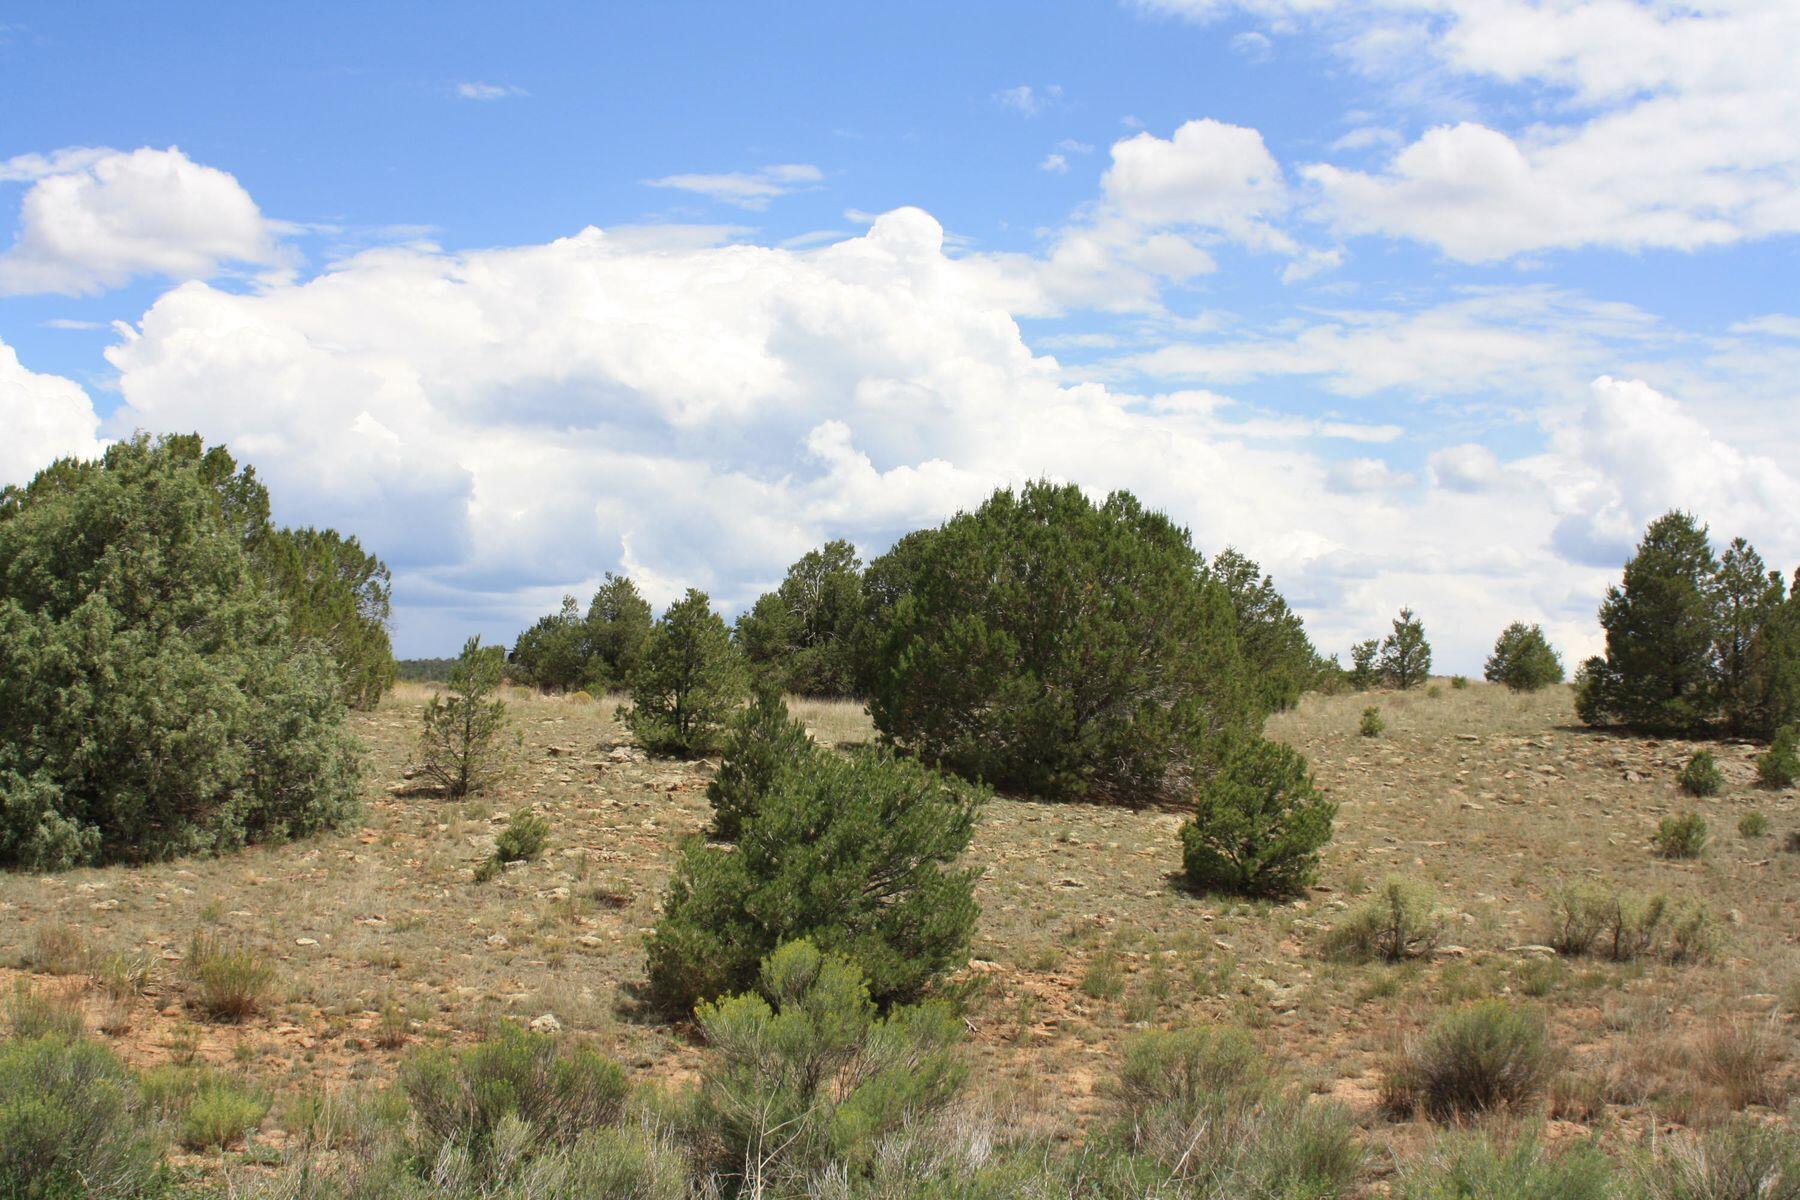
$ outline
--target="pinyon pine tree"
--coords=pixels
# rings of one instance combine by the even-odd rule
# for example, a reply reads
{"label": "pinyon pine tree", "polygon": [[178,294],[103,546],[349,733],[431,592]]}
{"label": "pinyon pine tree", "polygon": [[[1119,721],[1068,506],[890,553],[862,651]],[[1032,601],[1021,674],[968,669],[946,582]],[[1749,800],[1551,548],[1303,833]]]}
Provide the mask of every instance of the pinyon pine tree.
{"label": "pinyon pine tree", "polygon": [[494,782],[504,767],[505,702],[493,697],[504,673],[504,653],[499,646],[482,647],[478,636],[469,638],[450,671],[447,696],[435,696],[425,705],[419,753],[421,775],[453,799],[484,790]]}
{"label": "pinyon pine tree", "polygon": [[1432,653],[1421,623],[1410,608],[1402,608],[1392,627],[1391,633],[1382,641],[1379,662],[1382,676],[1390,685],[1404,690],[1419,686],[1429,678]]}
{"label": "pinyon pine tree", "polygon": [[656,625],[630,683],[632,706],[623,716],[632,733],[649,752],[680,757],[698,757],[717,750],[728,714],[743,700],[748,689],[746,674],[726,624],[713,610],[706,594],[690,588],[683,599],[671,605]]}
{"label": "pinyon pine tree", "polygon": [[1501,633],[1485,666],[1485,679],[1503,684],[1513,691],[1536,691],[1563,681],[1564,673],[1560,657],[1549,643],[1540,625],[1527,626],[1520,622],[1513,622]]}

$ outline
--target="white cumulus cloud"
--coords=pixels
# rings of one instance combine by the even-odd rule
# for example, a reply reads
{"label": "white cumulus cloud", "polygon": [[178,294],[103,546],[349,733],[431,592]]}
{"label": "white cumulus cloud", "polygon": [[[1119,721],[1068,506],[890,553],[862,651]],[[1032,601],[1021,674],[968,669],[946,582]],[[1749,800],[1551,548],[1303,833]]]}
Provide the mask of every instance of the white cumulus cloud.
{"label": "white cumulus cloud", "polygon": [[105,447],[98,436],[99,420],[88,395],[77,383],[57,375],[35,373],[23,367],[14,348],[0,340],[0,431],[0,485],[25,483],[42,467],[63,456],[92,457]]}

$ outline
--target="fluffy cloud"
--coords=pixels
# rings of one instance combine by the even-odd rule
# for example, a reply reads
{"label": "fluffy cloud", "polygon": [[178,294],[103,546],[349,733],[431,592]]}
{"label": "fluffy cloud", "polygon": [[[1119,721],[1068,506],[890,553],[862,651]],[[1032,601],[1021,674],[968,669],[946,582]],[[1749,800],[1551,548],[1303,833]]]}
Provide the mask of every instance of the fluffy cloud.
{"label": "fluffy cloud", "polygon": [[230,264],[270,267],[287,261],[279,240],[285,227],[264,217],[254,201],[231,174],[193,162],[178,149],[144,149],[128,152],[79,149],[15,158],[0,166],[0,180],[30,180],[22,202],[14,245],[0,256],[0,295],[30,293],[92,294],[122,285],[135,277],[206,278]]}
{"label": "fluffy cloud", "polygon": [[1208,119],[1187,121],[1167,140],[1143,131],[1112,146],[1113,163],[1101,182],[1106,199],[1123,218],[1145,226],[1195,226],[1217,230],[1247,244],[1285,250],[1291,247],[1290,240],[1268,227],[1267,218],[1287,208],[1288,198],[1281,169],[1256,130]]}
{"label": "fluffy cloud", "polygon": [[682,173],[644,181],[647,186],[687,191],[750,210],[763,210],[772,200],[818,183],[823,179],[823,173],[818,167],[808,164],[775,164],[750,172],[706,173]]}
{"label": "fluffy cloud", "polygon": [[99,422],[89,396],[79,385],[62,377],[31,372],[23,367],[13,349],[0,340],[0,427],[6,434],[0,441],[0,485],[26,483],[36,471],[61,456],[92,457],[104,447],[97,435]]}

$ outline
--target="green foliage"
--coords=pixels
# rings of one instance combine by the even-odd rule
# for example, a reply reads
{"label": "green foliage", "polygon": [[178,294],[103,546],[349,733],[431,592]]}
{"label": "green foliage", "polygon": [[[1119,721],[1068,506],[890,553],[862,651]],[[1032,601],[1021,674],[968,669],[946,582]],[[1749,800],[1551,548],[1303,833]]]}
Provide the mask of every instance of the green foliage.
{"label": "green foliage", "polygon": [[1681,734],[1703,729],[1717,708],[1714,686],[1714,637],[1713,580],[1718,568],[1703,528],[1687,513],[1671,512],[1653,522],[1625,569],[1622,583],[1609,589],[1599,615],[1607,646],[1603,671],[1590,676],[1587,685],[1596,689],[1592,711],[1659,735]]}
{"label": "green foliage", "polygon": [[1555,1058],[1541,1015],[1499,999],[1481,1001],[1440,1017],[1421,1038],[1415,1039],[1391,1070],[1384,1086],[1384,1105],[1401,1114],[1420,1108],[1436,1120],[1471,1115],[1499,1108],[1516,1106],[1537,1096],[1548,1080]]}
{"label": "green foliage", "polygon": [[1386,725],[1378,707],[1374,706],[1369,706],[1363,709],[1359,724],[1359,735],[1366,738],[1378,737],[1385,731]]}
{"label": "green foliage", "polygon": [[1665,816],[1660,822],[1653,836],[1653,842],[1659,856],[1670,859],[1692,859],[1700,856],[1709,840],[1708,824],[1698,813],[1687,812]]}
{"label": "green foliage", "polygon": [[1391,686],[1404,690],[1423,684],[1429,676],[1432,653],[1421,622],[1410,608],[1402,608],[1393,623],[1391,632],[1380,644],[1379,668],[1382,679]]}
{"label": "green foliage", "polygon": [[575,596],[565,594],[558,612],[544,616],[518,636],[506,658],[517,677],[544,689],[561,691],[580,686],[586,679],[588,651],[585,624]]}
{"label": "green foliage", "polygon": [[1800,733],[1793,724],[1784,725],[1776,731],[1767,751],[1757,757],[1756,764],[1759,780],[1765,786],[1773,788],[1791,787],[1800,777]]}
{"label": "green foliage", "polygon": [[168,1195],[170,1186],[134,1079],[109,1050],[85,1040],[49,1036],[0,1042],[0,1195],[13,1200],[150,1200]]}
{"label": "green foliage", "polygon": [[[286,601],[246,547],[246,529],[266,532],[266,496],[227,471],[221,484],[200,468],[223,470],[229,456],[195,458],[188,440],[138,438],[113,445],[98,462],[56,464],[0,503],[0,864],[55,869],[91,862],[151,860],[238,847],[246,842],[303,835],[350,818],[359,809],[356,745],[342,730],[344,707],[340,669],[316,638],[294,638]],[[227,500],[243,490],[250,517]]]}
{"label": "green foliage", "polygon": [[1194,821],[1182,827],[1185,871],[1190,884],[1196,888],[1272,896],[1290,895],[1304,889],[1314,879],[1320,850],[1330,837],[1337,806],[1317,791],[1302,755],[1281,743],[1252,736],[1232,746],[1215,778],[1200,786]]}
{"label": "green foliage", "polygon": [[144,1101],[174,1125],[179,1142],[188,1150],[201,1151],[222,1148],[238,1143],[260,1125],[270,1106],[267,1098],[239,1080],[206,1066],[170,1066],[157,1067],[145,1073],[140,1082]]}
{"label": "green foliage", "polygon": [[837,1161],[853,1171],[865,1165],[883,1138],[945,1106],[955,1095],[965,1074],[953,1051],[962,1026],[947,1004],[896,1005],[878,1019],[864,979],[854,963],[800,940],[779,947],[760,967],[757,991],[699,1006],[697,1019],[715,1054],[702,1078],[698,1122],[718,1139],[723,1169],[741,1171],[744,1191],[751,1196]]}
{"label": "green foliage", "polygon": [[854,694],[856,640],[863,610],[862,563],[848,541],[835,540],[795,561],[777,591],[765,595],[737,624],[737,640],[751,666],[772,685],[799,695],[840,697]]}
{"label": "green foliage", "polygon": [[1237,645],[1237,618],[1227,587],[1209,576],[1186,531],[1121,491],[1096,506],[1075,487],[1039,482],[997,493],[975,512],[960,514],[923,539],[902,540],[902,563],[870,567],[896,595],[890,608],[871,602],[871,621],[880,632],[870,709],[877,728],[891,741],[929,762],[1006,789],[1048,798],[1141,803],[1171,799],[1190,791],[1230,736],[1255,730],[1264,712]]}
{"label": "green foliage", "polygon": [[1800,571],[1797,571],[1786,599],[1775,606],[1751,641],[1749,667],[1754,707],[1743,724],[1752,732],[1771,737],[1781,728],[1800,724]]}
{"label": "green foliage", "polygon": [[1376,639],[1369,639],[1357,643],[1351,648],[1352,667],[1349,673],[1349,681],[1354,690],[1365,691],[1374,687],[1380,679],[1379,659],[1381,643]]}
{"label": "green foliage", "polygon": [[1770,822],[1766,815],[1759,811],[1753,811],[1743,815],[1738,822],[1738,830],[1741,836],[1748,838],[1759,838],[1767,835],[1770,828]]}
{"label": "green foliage", "polygon": [[1678,781],[1683,791],[1697,797],[1709,797],[1717,794],[1723,787],[1724,777],[1717,765],[1714,755],[1708,750],[1700,750],[1693,755],[1680,773]]}
{"label": "green foliage", "polygon": [[1489,681],[1503,684],[1515,692],[1534,692],[1563,681],[1564,671],[1560,657],[1551,645],[1540,626],[1513,622],[1501,633],[1485,665],[1484,676]]}
{"label": "green foliage", "polygon": [[653,628],[652,610],[629,578],[608,573],[583,614],[574,596],[565,596],[558,612],[544,616],[518,636],[507,658],[515,675],[543,689],[563,691],[581,688],[594,693],[624,687],[640,663]]}
{"label": "green foliage", "polygon": [[976,873],[952,866],[968,846],[981,791],[912,761],[870,748],[845,756],[809,749],[778,774],[753,810],[743,814],[735,849],[690,842],[676,868],[663,904],[663,915],[647,945],[651,995],[665,1010],[684,1014],[698,1001],[743,990],[755,983],[759,960],[786,942],[802,938],[855,962],[867,976],[875,999],[882,1003],[913,997],[931,980],[964,962],[976,915],[973,889]]}
{"label": "green foliage", "polygon": [[503,733],[506,726],[505,701],[494,697],[504,674],[504,657],[500,647],[482,647],[478,636],[468,640],[450,673],[447,695],[433,696],[424,708],[419,754],[419,773],[452,800],[487,789],[498,777],[504,765]]}
{"label": "green foliage", "polygon": [[1674,1137],[1640,1163],[1636,1181],[1638,1191],[1632,1200],[1800,1200],[1800,1137],[1791,1126],[1766,1124],[1742,1116],[1707,1132]]}
{"label": "green foliage", "polygon": [[1677,904],[1661,893],[1646,895],[1620,891],[1593,883],[1576,883],[1555,889],[1550,900],[1546,941],[1563,955],[1596,955],[1615,961],[1629,961],[1652,954],[1674,962],[1684,962],[1711,957],[1714,920],[1704,904]]}
{"label": "green foliage", "polygon": [[256,557],[288,604],[290,632],[296,640],[317,643],[338,665],[345,702],[358,709],[372,710],[396,679],[396,665],[387,628],[390,615],[391,575],[386,565],[362,548],[355,536],[345,537],[334,530],[309,528],[272,530],[256,545]]}
{"label": "green foliage", "polygon": [[20,978],[14,981],[12,994],[5,1006],[5,1023],[13,1038],[28,1040],[52,1035],[72,1040],[81,1038],[87,1030],[78,999],[46,993],[33,988],[26,979]]}
{"label": "green foliage", "polygon": [[496,838],[495,858],[502,863],[534,860],[542,856],[550,841],[550,826],[547,820],[528,808],[520,808],[513,813]]}
{"label": "green foliage", "polygon": [[1451,685],[1454,690],[1464,690],[1469,687],[1470,682],[1466,676],[1458,674],[1452,676],[1450,681]]}
{"label": "green foliage", "polygon": [[1431,890],[1426,886],[1399,876],[1389,876],[1330,930],[1324,939],[1327,954],[1352,961],[1384,960],[1392,962],[1425,956],[1435,948],[1443,931],[1444,917]]}
{"label": "green foliage", "polygon": [[1715,697],[1728,730],[1740,734],[1763,730],[1764,699],[1756,672],[1757,641],[1785,600],[1785,590],[1780,573],[1769,570],[1756,550],[1741,537],[1734,539],[1721,556],[1713,583],[1714,655],[1716,667]]}
{"label": "green foliage", "polygon": [[812,743],[804,727],[790,716],[781,695],[771,687],[760,687],[751,705],[732,718],[725,744],[720,769],[708,786],[707,795],[714,812],[713,834],[721,839],[736,841],[747,818],[754,816],[781,773],[812,751]]}
{"label": "green foliage", "polygon": [[524,1124],[535,1142],[568,1144],[585,1130],[614,1123],[620,1116],[629,1088],[623,1069],[592,1050],[502,1022],[492,1039],[465,1049],[431,1048],[414,1053],[401,1066],[400,1081],[426,1138],[425,1152],[432,1155],[447,1144],[481,1155],[491,1148],[497,1131],[509,1118]]}
{"label": "green foliage", "polygon": [[699,757],[718,749],[727,715],[743,700],[747,690],[745,670],[724,622],[712,609],[706,594],[690,588],[683,600],[672,604],[655,626],[629,683],[633,704],[622,716],[634,736],[649,752],[682,757]]}
{"label": "green foliage", "polygon": [[1490,1137],[1477,1133],[1459,1133],[1445,1138],[1402,1172],[1392,1193],[1396,1200],[1616,1200],[1615,1175],[1605,1155],[1590,1142],[1559,1151],[1550,1151],[1528,1136],[1509,1146],[1497,1145]]}
{"label": "green foliage", "polygon": [[1292,708],[1319,672],[1319,657],[1304,630],[1302,619],[1290,609],[1268,575],[1261,572],[1259,565],[1230,547],[1213,557],[1209,574],[1226,588],[1235,616],[1235,630],[1239,652],[1251,671],[1251,684],[1260,694],[1260,707],[1271,712]]}
{"label": "green foliage", "polygon": [[212,1019],[231,1022],[240,1021],[262,1009],[274,982],[275,970],[262,955],[249,947],[231,944],[219,936],[197,931],[192,938],[183,969],[191,987],[190,998],[193,1004]]}

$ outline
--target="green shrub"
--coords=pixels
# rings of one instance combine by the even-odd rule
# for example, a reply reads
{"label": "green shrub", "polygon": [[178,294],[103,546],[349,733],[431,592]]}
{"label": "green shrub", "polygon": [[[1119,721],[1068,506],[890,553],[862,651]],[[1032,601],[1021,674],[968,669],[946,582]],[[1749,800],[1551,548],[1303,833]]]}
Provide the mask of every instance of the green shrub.
{"label": "green shrub", "polygon": [[496,838],[495,858],[502,863],[534,860],[542,856],[550,841],[550,826],[548,821],[530,809],[522,808],[515,811]]}
{"label": "green shrub", "polygon": [[1535,1138],[1525,1137],[1510,1146],[1500,1146],[1483,1134],[1456,1134],[1440,1139],[1424,1156],[1403,1170],[1392,1191],[1395,1200],[1618,1200],[1613,1170],[1607,1157],[1593,1143],[1579,1143],[1561,1151],[1546,1150]]}
{"label": "green shrub", "polygon": [[718,748],[728,714],[743,700],[748,687],[744,666],[723,620],[712,609],[706,594],[690,588],[683,599],[671,605],[654,627],[629,684],[633,705],[621,715],[635,738],[651,753],[692,758],[712,753]]}
{"label": "green shrub", "polygon": [[1379,666],[1382,678],[1390,685],[1405,690],[1418,686],[1428,680],[1432,654],[1422,624],[1410,608],[1402,608],[1392,625],[1392,631],[1381,643]]}
{"label": "green shrub", "polygon": [[503,678],[504,656],[500,646],[483,647],[478,636],[468,639],[449,673],[448,696],[433,696],[423,710],[423,726],[419,746],[420,774],[452,800],[485,790],[497,780],[505,766],[503,736],[507,721],[505,701],[495,697]]}
{"label": "green shrub", "polygon": [[1724,778],[1716,763],[1715,757],[1710,751],[1702,750],[1695,753],[1680,773],[1679,784],[1684,791],[1696,797],[1709,797],[1717,794],[1723,788]]}
{"label": "green shrub", "polygon": [[202,931],[194,933],[183,968],[190,986],[189,999],[207,1015],[217,1020],[233,1022],[242,1020],[260,1010],[267,998],[275,978],[274,968],[257,952],[247,947],[232,945],[217,935]]}
{"label": "green shrub", "polygon": [[1194,820],[1181,828],[1187,881],[1195,888],[1271,896],[1291,895],[1307,887],[1315,876],[1320,849],[1329,840],[1337,805],[1318,793],[1302,756],[1283,743],[1252,737],[1233,746],[1215,777],[1200,787]]}
{"label": "green shrub", "polygon": [[79,1039],[86,1033],[86,1026],[78,999],[67,996],[56,996],[34,989],[26,979],[17,979],[5,1010],[6,1024],[13,1038],[29,1040],[47,1036],[56,1036],[69,1040]]}
{"label": "green shrub", "polygon": [[1429,887],[1398,876],[1389,876],[1326,934],[1325,945],[1328,955],[1354,961],[1383,960],[1393,962],[1427,955],[1435,948],[1443,930],[1444,918]]}
{"label": "green shrub", "polygon": [[1800,734],[1794,725],[1788,724],[1777,730],[1767,751],[1757,757],[1756,764],[1759,780],[1765,786],[1772,788],[1788,788],[1800,779]]}
{"label": "green shrub", "polygon": [[1451,677],[1450,681],[1451,687],[1455,690],[1466,690],[1470,685],[1469,679],[1465,676],[1458,674]]}
{"label": "green shrub", "polygon": [[121,1063],[107,1049],[86,1041],[52,1036],[0,1043],[0,1196],[22,1200],[69,1200],[88,1196],[99,1200],[147,1200],[168,1195],[168,1183],[135,1082]]}
{"label": "green shrub", "polygon": [[1006,790],[1057,800],[1082,799],[1133,804],[1170,800],[1191,790],[1229,735],[1259,728],[1267,699],[1244,664],[1230,588],[1209,573],[1185,530],[1121,491],[1097,506],[1076,487],[1039,481],[1015,493],[1007,489],[928,534],[906,539],[868,569],[878,599],[871,600],[871,716],[884,737],[925,761]]}
{"label": "green shrub", "polygon": [[266,492],[217,449],[200,457],[197,439],[139,437],[113,444],[98,462],[60,461],[0,500],[0,865],[52,870],[96,862],[156,860],[308,834],[348,819],[358,811],[359,769],[355,744],[344,730],[344,680],[321,642],[297,637],[289,621],[289,600],[260,568],[252,546],[269,535]]}
{"label": "green shrub", "polygon": [[502,1022],[492,1039],[467,1049],[430,1048],[415,1053],[402,1064],[400,1081],[433,1154],[448,1143],[477,1155],[486,1153],[504,1120],[520,1121],[537,1142],[571,1143],[584,1130],[613,1123],[620,1117],[629,1087],[623,1069],[592,1050]]}
{"label": "green shrub", "polygon": [[734,841],[740,836],[745,820],[756,813],[780,774],[815,751],[804,726],[791,718],[781,694],[770,687],[759,688],[753,703],[731,720],[720,769],[706,792],[714,813],[713,834],[721,839]]}
{"label": "green shrub", "polygon": [[1482,1113],[1497,1108],[1517,1106],[1537,1096],[1549,1078],[1554,1058],[1541,1015],[1497,999],[1478,1002],[1443,1016],[1408,1046],[1385,1079],[1382,1102],[1390,1111],[1403,1114],[1419,1109],[1438,1119]]}
{"label": "green shrub", "polygon": [[1770,822],[1766,815],[1759,811],[1752,811],[1741,817],[1737,827],[1740,835],[1746,838],[1759,838],[1767,835],[1770,828]]}
{"label": "green shrub", "polygon": [[742,1171],[748,1194],[835,1161],[854,1165],[866,1161],[884,1137],[941,1108],[955,1095],[965,1074],[952,1049],[960,1038],[961,1023],[944,1002],[895,1006],[879,1019],[862,975],[853,963],[799,940],[782,946],[761,965],[757,991],[700,1006],[696,1015],[714,1054],[704,1073],[699,1103],[700,1124],[721,1140],[721,1166]]}
{"label": "green shrub", "polygon": [[1541,627],[1514,622],[1501,633],[1485,666],[1484,676],[1487,680],[1503,684],[1515,692],[1534,692],[1564,681],[1564,671],[1561,659],[1550,645]]}
{"label": "green shrub", "polygon": [[1386,725],[1378,707],[1374,706],[1365,707],[1362,713],[1359,728],[1360,735],[1367,738],[1379,737],[1385,730]]}
{"label": "green shrub", "polygon": [[269,1110],[269,1100],[237,1079],[203,1066],[163,1066],[147,1071],[140,1080],[144,1101],[174,1125],[179,1142],[188,1150],[201,1151],[222,1148],[238,1143],[259,1125]]}
{"label": "green shrub", "polygon": [[1703,904],[1673,904],[1662,894],[1641,895],[1618,891],[1595,884],[1573,884],[1558,889],[1551,894],[1546,941],[1565,956],[1595,955],[1623,963],[1651,954],[1677,963],[1710,958],[1716,936],[1710,910]]}
{"label": "green shrub", "polygon": [[1652,838],[1658,854],[1667,859],[1692,859],[1700,856],[1709,840],[1708,825],[1704,818],[1697,813],[1687,812],[1663,817]]}
{"label": "green shrub", "polygon": [[1199,1027],[1176,1031],[1152,1031],[1134,1036],[1125,1043],[1116,1092],[1125,1119],[1137,1138],[1164,1119],[1161,1115],[1171,1109],[1179,1111],[1176,1123],[1185,1125],[1213,1097],[1228,1094],[1262,1096],[1269,1088],[1270,1072],[1264,1057],[1243,1031],[1227,1027]]}
{"label": "green shrub", "polygon": [[1679,1135],[1666,1140],[1655,1153],[1641,1158],[1636,1180],[1640,1200],[1800,1200],[1800,1133],[1786,1125],[1765,1125],[1750,1118],[1738,1118],[1705,1133]]}
{"label": "green shrub", "polygon": [[691,842],[678,862],[647,952],[652,997],[667,1011],[684,1014],[698,1001],[744,990],[755,983],[760,960],[785,942],[807,937],[827,953],[844,955],[864,970],[878,1003],[913,996],[932,979],[963,963],[977,912],[972,891],[977,873],[953,867],[967,846],[982,791],[881,749],[859,749],[846,756],[808,751],[778,775],[756,811],[744,819],[736,849]]}

